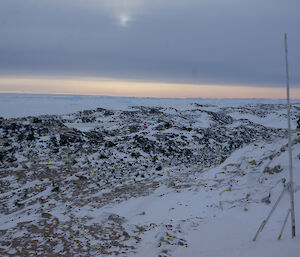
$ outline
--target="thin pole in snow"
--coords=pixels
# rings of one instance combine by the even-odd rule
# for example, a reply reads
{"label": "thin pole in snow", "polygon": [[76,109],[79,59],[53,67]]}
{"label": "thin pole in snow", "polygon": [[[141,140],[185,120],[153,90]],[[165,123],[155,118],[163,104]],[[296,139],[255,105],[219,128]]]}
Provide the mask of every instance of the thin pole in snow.
{"label": "thin pole in snow", "polygon": [[283,224],[279,235],[278,238],[279,241],[281,238],[286,224],[290,213],[291,211],[291,209],[288,209],[288,211]]}
{"label": "thin pole in snow", "polygon": [[288,60],[288,52],[287,39],[287,35],[285,32],[284,36],[285,54],[286,70],[286,74],[287,104],[288,125],[288,140],[289,160],[289,173],[290,177],[289,188],[290,194],[291,214],[292,235],[292,239],[296,236],[295,221],[294,201],[293,180],[292,156],[291,128],[290,115],[290,92],[289,81]]}
{"label": "thin pole in snow", "polygon": [[284,194],[286,190],[286,187],[285,184],[283,189],[282,192],[278,198],[276,202],[269,213],[266,219],[262,221],[262,222],[254,237],[252,241],[256,241],[257,238],[260,232],[262,232],[262,231],[270,218],[277,207]]}

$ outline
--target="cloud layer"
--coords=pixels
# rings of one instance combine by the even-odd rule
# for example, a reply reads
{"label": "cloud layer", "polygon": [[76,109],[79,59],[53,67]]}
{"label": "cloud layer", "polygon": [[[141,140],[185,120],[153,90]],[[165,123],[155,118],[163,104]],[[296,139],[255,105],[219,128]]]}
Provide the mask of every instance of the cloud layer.
{"label": "cloud layer", "polygon": [[289,36],[289,48],[292,85],[300,87],[300,18],[298,12],[300,5],[299,1],[289,0],[285,1],[273,0],[258,1],[218,0],[191,0],[181,1],[167,0],[163,1],[151,0],[43,0],[0,0],[0,70],[2,75],[16,74],[85,76],[106,77],[180,83],[207,84],[234,84],[243,85],[282,86],[284,79],[283,33],[287,32]]}

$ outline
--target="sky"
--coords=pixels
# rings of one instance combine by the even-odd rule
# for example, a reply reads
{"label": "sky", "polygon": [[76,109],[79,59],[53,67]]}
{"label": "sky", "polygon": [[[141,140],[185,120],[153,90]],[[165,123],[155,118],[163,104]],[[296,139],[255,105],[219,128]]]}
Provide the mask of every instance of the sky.
{"label": "sky", "polygon": [[59,93],[101,94],[108,95],[176,97],[221,97],[233,94],[242,97],[265,97],[284,98],[285,74],[283,34],[288,33],[290,79],[295,97],[300,98],[300,1],[296,0],[184,0],[18,0],[0,0],[0,92]]}

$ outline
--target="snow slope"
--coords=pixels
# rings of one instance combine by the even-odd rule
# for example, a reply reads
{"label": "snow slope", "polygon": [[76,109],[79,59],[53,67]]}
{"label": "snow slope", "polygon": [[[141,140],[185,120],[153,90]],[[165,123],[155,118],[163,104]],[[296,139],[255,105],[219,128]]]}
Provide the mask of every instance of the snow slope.
{"label": "snow slope", "polygon": [[[280,242],[277,238],[289,205],[289,194],[285,194],[274,214],[256,242],[252,242],[255,232],[272,207],[284,187],[283,178],[288,179],[287,136],[285,128],[285,106],[281,104],[237,101],[237,105],[215,100],[214,104],[202,101],[171,99],[163,103],[158,99],[152,100],[132,99],[126,104],[122,103],[117,106],[118,99],[114,99],[116,108],[108,108],[91,100],[92,109],[68,114],[67,108],[58,115],[44,115],[35,117],[15,118],[10,113],[10,119],[0,119],[0,214],[0,256],[46,256],[51,254],[57,256],[190,256],[221,257],[244,256],[299,256],[300,246],[299,238],[290,239],[290,219]],[[293,131],[293,156],[295,187],[296,229],[299,233],[300,193],[300,132]],[[52,98],[34,96],[36,101],[25,115],[38,114],[34,107],[45,101],[54,102]],[[299,110],[295,104],[292,109],[292,123],[295,130]],[[64,104],[69,107],[71,102],[82,101],[66,99]],[[270,194],[270,203],[261,202]],[[44,110],[50,114],[52,110]],[[137,104],[141,101],[143,106]]]}

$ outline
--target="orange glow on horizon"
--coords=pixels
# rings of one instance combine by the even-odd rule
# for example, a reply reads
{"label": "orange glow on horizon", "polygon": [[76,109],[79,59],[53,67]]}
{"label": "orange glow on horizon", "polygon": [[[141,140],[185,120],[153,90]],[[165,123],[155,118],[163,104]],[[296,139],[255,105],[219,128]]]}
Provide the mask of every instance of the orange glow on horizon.
{"label": "orange glow on horizon", "polygon": [[[60,78],[56,79],[52,78],[32,77],[0,77],[0,93],[23,93],[46,94],[68,94],[91,95],[96,95],[132,97],[151,97],[174,98],[195,98],[199,97],[204,98],[271,98],[276,99],[281,98],[285,98],[285,88],[256,87],[244,86],[220,85],[204,85],[182,84],[173,84],[153,82],[143,82],[108,79],[85,78],[77,79],[73,78],[69,79],[65,78]],[[291,88],[291,94],[293,99],[300,99],[300,89]]]}

